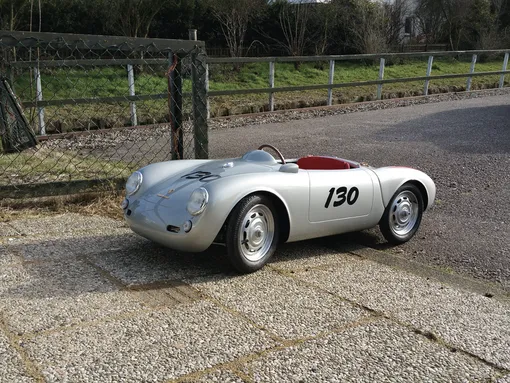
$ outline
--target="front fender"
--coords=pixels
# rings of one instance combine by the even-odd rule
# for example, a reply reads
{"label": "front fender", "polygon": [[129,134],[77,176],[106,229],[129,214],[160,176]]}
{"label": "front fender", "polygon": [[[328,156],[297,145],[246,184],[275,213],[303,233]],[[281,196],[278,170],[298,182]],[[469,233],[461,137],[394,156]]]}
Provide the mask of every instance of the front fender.
{"label": "front fender", "polygon": [[384,168],[372,169],[379,179],[384,206],[387,206],[395,192],[404,184],[408,182],[417,182],[422,185],[425,190],[428,203],[426,209],[430,208],[434,203],[436,192],[436,188],[433,180],[428,175],[421,171],[415,169],[403,167],[382,167]]}

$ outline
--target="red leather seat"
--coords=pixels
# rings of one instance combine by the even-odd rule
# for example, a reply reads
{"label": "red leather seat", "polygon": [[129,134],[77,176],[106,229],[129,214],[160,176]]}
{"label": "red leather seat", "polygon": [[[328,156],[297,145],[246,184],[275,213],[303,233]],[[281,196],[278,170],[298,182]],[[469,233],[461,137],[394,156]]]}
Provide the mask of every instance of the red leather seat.
{"label": "red leather seat", "polygon": [[316,156],[309,156],[303,157],[296,162],[300,169],[309,170],[335,170],[350,169],[351,167],[349,163],[340,159],[334,157]]}

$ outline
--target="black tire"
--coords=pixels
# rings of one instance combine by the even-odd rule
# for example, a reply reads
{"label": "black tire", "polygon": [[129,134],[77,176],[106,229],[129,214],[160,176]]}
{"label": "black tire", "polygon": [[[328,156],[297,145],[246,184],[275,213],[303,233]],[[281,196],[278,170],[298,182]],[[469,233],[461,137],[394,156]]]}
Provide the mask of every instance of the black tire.
{"label": "black tire", "polygon": [[275,209],[271,199],[263,195],[254,194],[246,197],[237,204],[229,217],[227,225],[226,238],[227,254],[233,266],[241,273],[250,273],[260,269],[264,266],[273,254],[277,246],[279,239],[279,231],[278,222]]}
{"label": "black tire", "polygon": [[396,191],[385,210],[384,214],[379,223],[380,229],[384,237],[389,243],[398,245],[407,242],[414,236],[420,225],[424,209],[423,197],[421,192],[418,187],[413,184],[408,183],[403,185]]}

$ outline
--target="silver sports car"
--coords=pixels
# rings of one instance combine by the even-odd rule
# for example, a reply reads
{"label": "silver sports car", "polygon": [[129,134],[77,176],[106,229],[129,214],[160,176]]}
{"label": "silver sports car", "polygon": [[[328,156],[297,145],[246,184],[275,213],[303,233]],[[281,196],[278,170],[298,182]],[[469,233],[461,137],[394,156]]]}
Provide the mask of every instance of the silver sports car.
{"label": "silver sports car", "polygon": [[[405,167],[392,167],[374,168],[341,158],[322,156],[309,156],[286,161],[280,151],[270,145],[263,145],[257,150],[250,151],[239,158],[216,160],[189,160],[171,161],[152,164],[132,173],[126,184],[126,198],[122,204],[125,218],[133,231],[144,237],[177,250],[196,252],[204,251],[213,243],[224,244],[233,266],[241,272],[252,272],[261,268],[272,255],[280,242],[290,242],[366,229],[379,225],[384,237],[390,242],[396,244],[408,241],[418,229],[424,211],[432,205],[435,199],[436,189],[433,180],[421,171]],[[273,149],[277,159],[267,152],[264,148]]]}

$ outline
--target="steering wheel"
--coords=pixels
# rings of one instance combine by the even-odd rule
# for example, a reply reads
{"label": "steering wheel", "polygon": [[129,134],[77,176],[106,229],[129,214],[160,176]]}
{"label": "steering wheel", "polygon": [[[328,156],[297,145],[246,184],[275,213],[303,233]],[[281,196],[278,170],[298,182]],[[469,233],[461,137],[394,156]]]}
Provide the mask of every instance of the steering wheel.
{"label": "steering wheel", "polygon": [[284,164],[286,163],[284,158],[280,151],[275,147],[271,145],[267,144],[262,144],[258,149],[258,150],[262,150],[264,148],[269,148],[273,150],[278,155],[281,160],[282,164]]}

